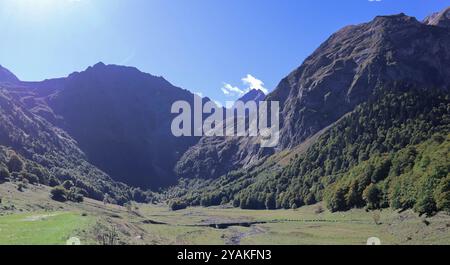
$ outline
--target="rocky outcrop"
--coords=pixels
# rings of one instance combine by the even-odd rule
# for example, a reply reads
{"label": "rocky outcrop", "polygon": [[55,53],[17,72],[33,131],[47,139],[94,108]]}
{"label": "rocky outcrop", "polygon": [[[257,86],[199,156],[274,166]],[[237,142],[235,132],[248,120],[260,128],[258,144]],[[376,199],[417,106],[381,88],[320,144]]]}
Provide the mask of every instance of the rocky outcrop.
{"label": "rocky outcrop", "polygon": [[425,18],[424,23],[424,24],[441,27],[450,28],[450,7],[449,7],[444,10],[440,12],[435,13]]}
{"label": "rocky outcrop", "polygon": [[0,64],[0,83],[18,83],[19,81],[19,79],[12,73],[7,69],[3,67]]}
{"label": "rocky outcrop", "polygon": [[394,83],[403,82],[425,88],[448,87],[450,83],[450,32],[446,29],[429,27],[413,18],[402,14],[391,16],[379,16],[369,23],[347,27],[334,34],[311,55],[302,65],[283,80],[273,94],[269,95],[268,100],[280,100],[284,107],[282,111],[283,123],[281,135],[281,148],[293,147],[353,109],[356,105],[366,100],[372,91],[378,86],[387,86]]}

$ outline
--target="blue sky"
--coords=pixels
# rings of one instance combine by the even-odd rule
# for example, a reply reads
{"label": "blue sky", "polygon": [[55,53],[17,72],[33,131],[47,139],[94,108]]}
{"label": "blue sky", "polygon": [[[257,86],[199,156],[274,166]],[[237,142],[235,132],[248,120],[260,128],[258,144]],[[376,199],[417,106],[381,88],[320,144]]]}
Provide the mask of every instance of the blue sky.
{"label": "blue sky", "polygon": [[344,0],[340,1],[262,0],[0,0],[0,64],[8,68],[23,80],[41,80],[46,78],[66,76],[73,71],[79,71],[100,61],[109,64],[119,64],[135,66],[145,72],[162,76],[174,84],[222,102],[236,98],[240,92],[252,87],[263,87],[271,91],[284,76],[300,65],[302,61],[332,33],[344,26],[368,21],[377,15],[403,12],[420,19],[449,5],[449,1],[437,0]]}

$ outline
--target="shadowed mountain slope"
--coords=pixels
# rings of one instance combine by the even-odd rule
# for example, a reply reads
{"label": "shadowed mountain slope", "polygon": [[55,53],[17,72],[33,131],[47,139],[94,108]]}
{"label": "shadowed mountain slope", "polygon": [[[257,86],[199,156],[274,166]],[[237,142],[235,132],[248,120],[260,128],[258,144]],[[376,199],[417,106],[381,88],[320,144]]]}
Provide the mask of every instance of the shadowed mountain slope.
{"label": "shadowed mountain slope", "polygon": [[156,189],[175,183],[176,179],[173,169],[175,163],[188,147],[196,143],[198,139],[194,137],[183,137],[177,138],[172,135],[170,125],[175,115],[170,113],[172,104],[179,99],[193,103],[194,95],[186,90],[173,86],[163,78],[141,72],[135,68],[98,63],[82,72],[76,72],[65,78],[47,80],[40,82],[23,82],[18,86],[10,86],[9,91],[31,111],[50,121],[52,124],[65,130],[75,139],[79,147],[86,155],[88,161],[107,173],[114,179],[132,185],[146,188],[151,187]]}

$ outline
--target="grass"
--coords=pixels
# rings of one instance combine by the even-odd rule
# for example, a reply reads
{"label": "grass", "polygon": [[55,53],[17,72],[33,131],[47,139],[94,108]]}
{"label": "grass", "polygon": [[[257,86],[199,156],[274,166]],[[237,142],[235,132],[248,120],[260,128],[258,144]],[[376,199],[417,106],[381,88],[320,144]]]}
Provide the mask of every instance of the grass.
{"label": "grass", "polygon": [[65,244],[68,239],[73,236],[79,236],[83,229],[86,229],[92,222],[92,218],[88,217],[84,217],[77,213],[69,212],[35,212],[33,213],[17,214],[2,216],[0,218],[0,244],[15,245],[33,245],[37,244],[42,245],[60,245]]}
{"label": "grass", "polygon": [[244,238],[241,243],[244,244],[259,244],[294,245],[327,244],[361,245],[366,244],[367,239],[372,236],[376,236],[381,238],[384,244],[392,244],[391,238],[381,234],[379,229],[371,225],[357,225],[346,223],[335,223],[331,224],[327,223],[318,222],[314,223],[281,223],[260,225],[268,232],[256,236]]}
{"label": "grass", "polygon": [[[213,207],[195,207],[177,211],[170,211],[166,205],[137,204],[133,213],[122,207],[88,199],[81,203],[62,203],[53,201],[48,196],[50,188],[42,186],[32,186],[20,193],[12,183],[0,184],[0,195],[3,199],[0,205],[0,244],[37,244],[41,245],[64,244],[69,237],[78,236],[84,244],[101,244],[100,237],[112,229],[117,232],[117,244],[170,244],[185,245],[208,244],[218,245],[225,244],[278,244],[282,245],[297,244],[365,244],[368,238],[373,236],[381,238],[382,244],[450,244],[450,218],[448,214],[440,213],[424,222],[423,218],[409,210],[402,213],[387,209],[379,213],[379,224],[375,223],[372,213],[359,209],[338,213],[332,213],[326,210],[318,211],[319,205],[302,207],[296,210],[245,210],[233,208]],[[200,225],[220,223],[253,222],[266,222],[248,227],[232,226],[225,229],[218,229]],[[156,221],[166,224],[151,224]]]}
{"label": "grass", "polygon": [[178,226],[156,225],[147,225],[143,227],[151,234],[152,241],[155,244],[182,245],[219,245],[224,243],[223,238],[222,240],[223,231],[211,228],[199,227]]}
{"label": "grass", "polygon": [[[164,208],[152,207],[145,207],[146,214],[158,216],[159,220],[178,224],[189,224],[207,222],[224,222],[265,221],[269,223],[255,225],[250,228],[234,227],[224,230],[213,230],[222,232],[222,244],[232,237],[239,238],[239,243],[246,244],[365,244],[369,237],[374,236],[382,238],[385,244],[396,244],[400,241],[384,230],[384,226],[376,225],[371,214],[361,210],[355,210],[344,213],[333,213],[327,212],[316,214],[314,205],[311,207],[304,207],[297,210],[275,210],[265,211],[233,209],[224,209],[216,207],[208,208],[189,208],[185,210],[174,212],[169,211]],[[381,215],[383,220],[389,219],[393,211],[384,211]],[[166,236],[171,233],[178,234],[181,232],[173,230],[168,226]],[[202,234],[205,238],[214,236],[210,232]],[[214,235],[215,240],[217,241],[218,236]]]}

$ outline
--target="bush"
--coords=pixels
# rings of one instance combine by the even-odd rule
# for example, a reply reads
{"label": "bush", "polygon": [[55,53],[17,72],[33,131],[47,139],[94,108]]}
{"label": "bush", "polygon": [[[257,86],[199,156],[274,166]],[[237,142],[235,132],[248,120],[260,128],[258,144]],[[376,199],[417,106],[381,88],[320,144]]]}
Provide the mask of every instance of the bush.
{"label": "bush", "polygon": [[174,200],[169,203],[169,208],[173,211],[181,210],[187,208],[187,204],[185,202],[177,200]]}
{"label": "bush", "polygon": [[220,204],[223,205],[227,204],[229,201],[227,197],[225,196],[223,196]]}
{"label": "bush", "polygon": [[35,184],[39,183],[39,179],[38,176],[35,175],[27,172],[25,172],[21,174],[21,177],[24,179],[29,180],[27,181],[31,184]]}
{"label": "bush", "polygon": [[51,177],[49,180],[49,183],[48,183],[50,187],[55,187],[60,185],[60,183],[55,177]]}
{"label": "bush", "polygon": [[339,211],[343,211],[347,210],[345,195],[347,191],[344,189],[339,187],[334,191],[333,191],[329,194],[328,195],[326,199],[327,207],[333,212]]}
{"label": "bush", "polygon": [[3,167],[0,167],[0,183],[4,182],[5,181],[10,178],[10,174],[7,168]]}
{"label": "bush", "polygon": [[49,172],[41,166],[37,164],[33,163],[27,163],[24,170],[25,171],[36,176],[37,177],[39,181],[37,182],[44,184],[48,184],[48,180],[47,176],[49,175]]}
{"label": "bush", "polygon": [[273,193],[269,193],[271,194],[267,194],[265,202],[265,205],[266,209],[275,209],[276,207],[276,201],[275,194]]}
{"label": "bush", "polygon": [[71,187],[67,194],[67,199],[74,202],[80,203],[84,201],[84,197],[81,189],[75,187]]}
{"label": "bush", "polygon": [[432,215],[437,211],[436,204],[431,194],[420,194],[415,206],[414,205],[414,210],[420,214],[427,214],[425,215],[430,216]]}
{"label": "bush", "polygon": [[64,187],[60,186],[57,186],[52,189],[50,193],[50,196],[53,200],[63,202],[67,201],[67,195],[68,197],[67,191]]}
{"label": "bush", "polygon": [[105,205],[109,203],[111,203],[112,200],[109,194],[107,193],[105,193],[103,197],[103,202]]}
{"label": "bush", "polygon": [[445,137],[441,134],[435,134],[432,136],[432,140],[440,144],[444,142],[445,141]]}
{"label": "bush", "polygon": [[16,154],[12,154],[7,164],[9,172],[20,172],[23,170],[23,166],[24,166],[23,162]]}
{"label": "bush", "polygon": [[67,190],[70,190],[73,186],[74,188],[74,183],[70,180],[67,180],[63,182],[62,186]]}
{"label": "bush", "polygon": [[438,210],[440,210],[450,212],[450,176],[446,178],[442,179],[435,192],[435,196],[436,206]]}
{"label": "bush", "polygon": [[147,202],[147,196],[144,191],[143,191],[139,188],[135,188],[137,189],[133,189],[132,193],[132,197],[134,201],[139,203],[143,203]]}
{"label": "bush", "polygon": [[27,188],[27,182],[26,180],[23,182],[19,182],[17,185],[17,190],[21,192],[23,192],[23,190]]}
{"label": "bush", "polygon": [[368,210],[369,209],[378,209],[380,206],[380,201],[381,193],[379,189],[376,185],[372,184],[371,184],[364,190],[363,194],[363,198],[366,202]]}

